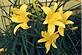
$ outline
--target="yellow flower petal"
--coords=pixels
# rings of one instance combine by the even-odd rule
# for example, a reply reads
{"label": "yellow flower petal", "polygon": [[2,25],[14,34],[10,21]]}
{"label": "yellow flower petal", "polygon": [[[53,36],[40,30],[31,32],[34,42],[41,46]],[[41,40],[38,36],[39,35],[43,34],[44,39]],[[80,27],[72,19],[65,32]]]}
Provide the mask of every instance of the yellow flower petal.
{"label": "yellow flower petal", "polygon": [[45,13],[45,14],[49,15],[47,14],[52,14],[52,12],[50,8],[45,6],[44,6],[40,8],[42,8],[42,9]]}
{"label": "yellow flower petal", "polygon": [[22,12],[26,12],[27,6],[28,5],[24,4],[20,7],[20,11]]}
{"label": "yellow flower petal", "polygon": [[56,20],[55,25],[60,26],[64,28],[65,28],[65,24],[63,22],[57,21]]}
{"label": "yellow flower petal", "polygon": [[66,24],[74,24],[74,22],[69,20],[68,21],[67,19]]}
{"label": "yellow flower petal", "polygon": [[10,19],[14,22],[19,23],[21,22],[20,19],[17,19],[21,17],[15,15],[14,13]]}
{"label": "yellow flower petal", "polygon": [[46,19],[43,23],[43,24],[47,24],[48,22]]}
{"label": "yellow flower petal", "polygon": [[21,28],[26,29],[31,28],[31,26],[29,26],[28,27],[27,22],[21,24]]}
{"label": "yellow flower petal", "polygon": [[61,19],[62,17],[60,13],[58,12],[55,13],[47,15],[46,22],[47,20],[48,24],[54,24],[56,21]]}
{"label": "yellow flower petal", "polygon": [[46,38],[50,37],[49,36],[48,32],[44,31],[41,32],[42,37]]}
{"label": "yellow flower petal", "polygon": [[53,33],[51,37],[52,38],[51,42],[52,40],[52,43],[57,41],[56,40],[59,36],[58,32],[54,32],[56,33]]}
{"label": "yellow flower petal", "polygon": [[14,29],[14,34],[15,34],[17,30],[21,25],[22,24],[18,24]]}
{"label": "yellow flower petal", "polygon": [[55,29],[55,26],[52,24],[48,24],[48,31],[50,35],[54,33]]}
{"label": "yellow flower petal", "polygon": [[48,39],[47,38],[43,38],[39,40],[38,39],[38,43],[46,42]]}
{"label": "yellow flower petal", "polygon": [[45,21],[44,20],[43,24],[47,24],[48,22],[48,16],[46,16]]}
{"label": "yellow flower petal", "polygon": [[46,55],[50,49],[51,43],[52,42],[48,41],[45,43],[46,51]]}
{"label": "yellow flower petal", "polygon": [[23,17],[13,14],[11,18],[12,21],[17,23],[26,22],[27,22],[27,19],[24,17]]}
{"label": "yellow flower petal", "polygon": [[24,29],[32,28],[30,27],[32,26],[28,26],[26,22],[24,23],[19,24],[15,27],[14,31],[14,35],[19,27],[20,27]]}
{"label": "yellow flower petal", "polygon": [[61,14],[63,14],[63,6],[62,6],[58,9]]}
{"label": "yellow flower petal", "polygon": [[28,16],[29,15],[32,15],[30,12],[26,12]]}
{"label": "yellow flower petal", "polygon": [[[21,14],[19,13],[20,12],[20,9],[17,8],[13,8],[11,10],[14,14]],[[19,11],[19,12],[18,11]]]}
{"label": "yellow flower petal", "polygon": [[78,27],[77,27],[73,27],[69,29],[74,30],[78,29]]}
{"label": "yellow flower petal", "polygon": [[56,44],[53,42],[52,45],[54,48],[57,48]]}
{"label": "yellow flower petal", "polygon": [[29,14],[29,16],[32,15],[30,12],[25,12],[21,11],[20,16],[24,18],[25,17],[26,18]]}
{"label": "yellow flower petal", "polygon": [[58,27],[58,31],[61,36],[64,36],[64,28],[62,27]]}
{"label": "yellow flower petal", "polygon": [[58,12],[56,12],[56,14],[55,12],[53,16],[55,20],[63,19],[62,18],[62,17],[60,13]]}
{"label": "yellow flower petal", "polygon": [[55,1],[53,8],[51,9],[55,12],[57,8],[58,5]]}
{"label": "yellow flower petal", "polygon": [[65,19],[66,20],[72,15],[72,11],[68,11],[64,13],[63,16]]}

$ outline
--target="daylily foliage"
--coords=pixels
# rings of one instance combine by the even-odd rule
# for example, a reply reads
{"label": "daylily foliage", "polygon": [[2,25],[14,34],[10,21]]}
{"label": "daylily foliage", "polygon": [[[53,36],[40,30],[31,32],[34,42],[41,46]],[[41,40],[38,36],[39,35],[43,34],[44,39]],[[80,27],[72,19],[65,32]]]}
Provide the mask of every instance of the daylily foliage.
{"label": "daylily foliage", "polygon": [[[58,5],[55,1],[55,3],[53,7],[43,6],[41,8],[46,15],[45,19],[43,23],[44,25],[47,24],[49,25],[45,28],[49,27],[48,28],[47,31],[43,31],[42,30],[41,35],[43,38],[39,39],[38,42],[39,43],[45,42],[46,52],[47,54],[50,49],[51,44],[54,48],[57,48],[56,43],[57,38],[59,38],[59,35],[64,36],[64,29],[67,27],[65,26],[69,24],[73,24],[75,23],[70,20],[67,19],[72,15],[72,11],[68,11],[64,12],[62,8],[64,6],[62,6],[57,10]],[[29,20],[28,15],[33,15],[31,13],[27,12],[26,13],[27,7],[27,6],[28,5],[24,4],[19,8],[21,9],[15,8],[12,9],[13,15],[12,13],[11,20],[14,22],[19,24],[14,28],[14,34],[15,34],[18,28],[21,27],[23,29],[27,29],[32,27],[30,26],[29,25],[28,27],[27,22],[29,22],[30,18]],[[35,5],[34,2],[33,4]]]}

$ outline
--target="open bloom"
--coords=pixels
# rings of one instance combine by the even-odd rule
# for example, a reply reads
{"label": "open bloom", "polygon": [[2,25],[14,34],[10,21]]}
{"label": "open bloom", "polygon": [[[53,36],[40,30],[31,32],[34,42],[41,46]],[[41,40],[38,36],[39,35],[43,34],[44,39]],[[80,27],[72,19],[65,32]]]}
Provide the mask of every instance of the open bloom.
{"label": "open bloom", "polygon": [[62,18],[60,13],[59,12],[55,12],[55,11],[57,7],[55,5],[52,10],[51,8],[50,8],[46,6],[42,6],[44,7],[41,7],[44,12],[46,15],[45,22],[44,20],[43,24],[48,24],[48,31],[51,36],[55,30],[55,26],[58,25],[56,26],[60,26],[64,28],[65,28],[65,25],[60,21],[58,20]]}
{"label": "open bloom", "polygon": [[[64,13],[62,12],[64,12],[62,8],[62,5],[59,9],[59,13],[61,14],[62,18],[59,20],[61,21],[65,24],[64,25],[70,24],[74,24],[75,23],[70,20],[67,19],[72,15],[72,11],[67,11]],[[61,26],[59,26],[58,30],[60,35],[63,36],[64,36],[64,28]]]}
{"label": "open bloom", "polygon": [[31,15],[31,13],[27,12],[26,13],[27,5],[23,4],[20,8],[21,9],[15,8],[12,9],[13,14],[11,18],[12,21],[18,23],[19,23],[14,29],[14,35],[19,27],[20,27],[24,29],[27,29],[31,27],[27,25],[28,20],[29,22],[29,17],[28,19],[27,15]]}
{"label": "open bloom", "polygon": [[46,31],[42,31],[41,34],[43,38],[42,37],[39,41],[38,39],[38,43],[47,42],[45,43],[46,51],[47,54],[50,49],[51,44],[54,48],[57,48],[56,43],[55,45],[56,41],[56,40],[59,36],[58,32],[56,32],[51,35],[47,32]]}

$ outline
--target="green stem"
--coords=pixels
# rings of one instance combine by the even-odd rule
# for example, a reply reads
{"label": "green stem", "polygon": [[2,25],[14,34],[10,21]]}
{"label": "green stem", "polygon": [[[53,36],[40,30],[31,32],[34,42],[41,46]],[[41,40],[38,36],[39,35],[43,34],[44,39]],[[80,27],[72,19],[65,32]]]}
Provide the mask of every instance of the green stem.
{"label": "green stem", "polygon": [[23,53],[23,47],[21,47],[21,55],[25,55]]}
{"label": "green stem", "polygon": [[34,47],[34,44],[33,44],[27,40],[26,42],[32,46]]}
{"label": "green stem", "polygon": [[12,51],[12,55],[15,55],[15,49],[17,41],[17,36],[14,41]]}
{"label": "green stem", "polygon": [[22,35],[22,40],[24,47],[26,54],[27,55],[28,55],[28,52],[25,44],[24,37]]}
{"label": "green stem", "polygon": [[66,31],[67,36],[71,42],[77,54],[78,55],[78,52],[75,46],[75,45],[70,37]]}

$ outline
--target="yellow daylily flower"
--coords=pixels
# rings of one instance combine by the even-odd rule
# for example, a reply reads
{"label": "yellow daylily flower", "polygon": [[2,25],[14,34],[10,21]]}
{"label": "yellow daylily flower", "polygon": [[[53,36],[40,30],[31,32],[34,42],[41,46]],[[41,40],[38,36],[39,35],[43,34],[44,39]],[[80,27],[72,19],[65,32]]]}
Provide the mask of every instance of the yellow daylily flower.
{"label": "yellow daylily flower", "polygon": [[28,19],[27,15],[33,15],[31,13],[27,12],[26,13],[27,5],[23,4],[20,8],[21,9],[15,8],[14,7],[11,11],[13,12],[13,14],[11,18],[12,21],[18,23],[19,23],[14,29],[14,34],[15,34],[18,28],[21,27],[21,28],[26,29],[30,28],[31,27],[27,25],[28,20],[29,22],[29,17]]}
{"label": "yellow daylily flower", "polygon": [[[62,12],[64,12],[62,6],[58,9],[58,11],[61,15],[62,18],[59,20],[61,20],[65,23],[63,24],[73,24],[75,23],[69,20],[66,20],[72,15],[72,11],[68,11],[64,13]],[[58,3],[57,5],[56,1],[52,9],[55,11],[57,9]]]}
{"label": "yellow daylily flower", "polygon": [[56,40],[59,36],[58,32],[56,32],[51,35],[47,32],[46,31],[42,31],[41,34],[43,38],[42,37],[39,41],[38,39],[38,43],[47,42],[45,43],[46,51],[47,54],[50,49],[51,44],[54,48],[57,48],[56,43],[55,45],[56,41]]}
{"label": "yellow daylily flower", "polygon": [[[67,19],[72,15],[72,11],[68,11],[64,13],[63,12],[62,5],[59,9],[59,13],[61,14],[62,18],[59,20],[61,21],[65,24],[64,25],[70,24],[74,24],[75,23],[70,20]],[[64,36],[64,28],[61,26],[59,26],[58,30],[60,35],[63,36]]]}
{"label": "yellow daylily flower", "polygon": [[67,19],[72,15],[72,11],[65,11],[67,12],[63,13],[64,12],[62,6],[59,8],[59,13],[61,13],[62,19],[59,19],[65,24],[73,24],[75,23],[70,20]]}
{"label": "yellow daylily flower", "polygon": [[[63,24],[64,23],[58,20],[62,18],[60,13],[58,12],[53,11],[53,9],[48,8],[50,7],[44,6],[42,7],[41,7],[44,12],[45,12],[46,16],[45,21],[44,20],[43,24],[48,24],[48,31],[50,35],[53,34],[54,30],[55,32],[55,28],[56,24],[57,26],[61,26],[61,27],[65,28],[65,25]],[[56,10],[56,6],[54,9]]]}

